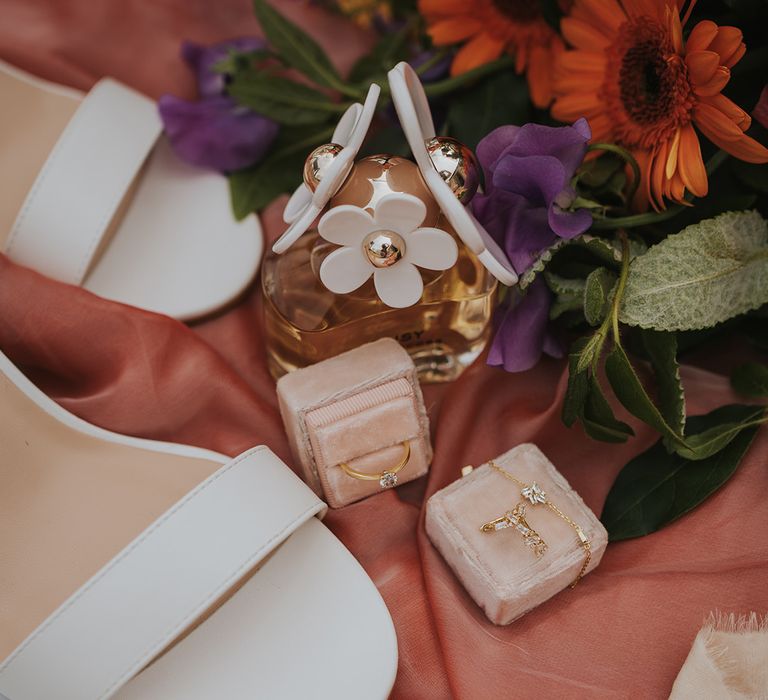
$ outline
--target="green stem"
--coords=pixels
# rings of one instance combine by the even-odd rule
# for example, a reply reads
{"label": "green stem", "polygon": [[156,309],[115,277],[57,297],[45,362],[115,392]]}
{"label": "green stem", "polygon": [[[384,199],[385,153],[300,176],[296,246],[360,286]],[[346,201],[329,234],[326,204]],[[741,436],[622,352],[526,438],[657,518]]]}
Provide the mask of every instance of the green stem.
{"label": "green stem", "polygon": [[442,61],[448,54],[448,49],[443,49],[437,51],[427,60],[416,68],[415,71],[417,75],[421,76]]}
{"label": "green stem", "polygon": [[[682,205],[676,205],[659,212],[649,212],[621,217],[613,217],[597,218],[593,221],[592,228],[596,230],[612,230],[622,228],[631,228],[663,222],[675,216],[689,207]],[[708,176],[715,172],[728,157],[726,152],[719,150],[710,158],[705,167]],[[686,202],[690,202],[695,198],[688,192],[685,197]]]}
{"label": "green stem", "polygon": [[641,176],[639,165],[633,155],[626,149],[616,144],[606,143],[594,143],[588,147],[587,151],[595,151],[599,150],[613,153],[619,156],[631,167],[633,175],[632,182],[628,192],[626,201],[631,203],[640,184]]}
{"label": "green stem", "polygon": [[513,66],[515,61],[509,56],[505,56],[495,61],[484,64],[479,67],[457,76],[423,86],[428,97],[436,97],[444,95],[473,82],[480,78],[485,76]]}

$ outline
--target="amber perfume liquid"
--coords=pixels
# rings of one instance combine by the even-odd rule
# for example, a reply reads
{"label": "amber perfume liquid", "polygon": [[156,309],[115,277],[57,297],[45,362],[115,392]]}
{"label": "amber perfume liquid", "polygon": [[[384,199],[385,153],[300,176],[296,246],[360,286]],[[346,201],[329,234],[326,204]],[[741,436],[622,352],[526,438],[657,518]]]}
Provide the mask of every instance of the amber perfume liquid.
{"label": "amber perfume liquid", "polygon": [[283,255],[269,254],[263,263],[262,280],[265,303],[265,326],[270,371],[276,379],[287,372],[323,360],[382,337],[392,337],[399,341],[412,356],[423,382],[440,382],[453,380],[481,353],[488,339],[495,298],[496,281],[461,244],[458,262],[446,272],[422,271],[425,287],[421,301],[412,307],[397,310],[384,305],[378,298],[371,280],[351,294],[337,295],[330,292],[320,282],[318,274],[320,263],[335,247],[318,236],[316,232],[309,232]]}

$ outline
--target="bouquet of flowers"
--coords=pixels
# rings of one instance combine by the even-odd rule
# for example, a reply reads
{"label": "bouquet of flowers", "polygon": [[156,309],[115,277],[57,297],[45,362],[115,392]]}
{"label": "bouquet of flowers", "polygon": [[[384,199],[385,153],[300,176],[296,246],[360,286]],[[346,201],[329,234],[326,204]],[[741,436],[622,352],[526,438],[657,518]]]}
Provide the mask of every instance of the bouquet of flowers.
{"label": "bouquet of flowers", "polygon": [[497,240],[520,275],[519,283],[502,294],[488,362],[513,372],[529,370],[544,355],[568,357],[569,379],[561,417],[569,427],[578,422],[593,439],[615,444],[632,438],[633,429],[614,414],[617,404],[660,434],[658,443],[626,464],[610,492],[602,518],[613,540],[652,533],[702,502],[732,475],[766,416],[768,365],[756,360],[737,365],[732,375],[733,388],[749,402],[724,406],[704,416],[687,416],[678,363],[679,355],[724,342],[738,343],[745,358],[758,360],[768,347],[768,144],[768,35],[764,32],[766,7],[760,0],[483,0],[341,0],[323,3],[379,35],[374,48],[343,78],[317,43],[264,0],[253,0],[266,39],[242,39],[209,48],[187,45],[183,55],[197,73],[201,99],[193,104],[166,95],[160,108],[171,142],[185,159],[228,173],[235,216],[243,217],[297,186],[307,152],[330,139],[334,123],[350,104],[362,100],[371,81],[383,86],[375,130],[365,145],[365,153],[409,154],[386,93],[386,73],[397,61],[409,61],[421,78],[443,130],[473,148],[483,169],[484,187],[471,203],[473,214]]}

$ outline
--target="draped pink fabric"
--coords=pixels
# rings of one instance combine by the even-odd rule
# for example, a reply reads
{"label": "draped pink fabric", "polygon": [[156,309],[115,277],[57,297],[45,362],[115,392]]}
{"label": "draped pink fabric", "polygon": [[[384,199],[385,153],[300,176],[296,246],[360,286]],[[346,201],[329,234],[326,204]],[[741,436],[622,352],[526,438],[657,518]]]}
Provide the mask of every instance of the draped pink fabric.
{"label": "draped pink fabric", "polygon": [[[480,463],[523,441],[535,441],[598,514],[619,467],[655,440],[650,431],[632,422],[639,436],[624,446],[593,443],[578,428],[566,429],[558,418],[566,378],[563,363],[546,359],[531,372],[511,376],[480,361],[452,385],[426,388],[436,456],[429,477],[330,513],[326,522],[359,559],[381,591],[395,620],[401,663],[393,697],[407,699],[538,697],[577,698],[666,697],[705,615],[711,610],[765,612],[768,607],[768,433],[762,432],[731,482],[701,507],[661,532],[641,539],[610,545],[601,566],[573,591],[567,590],[505,629],[492,626],[472,602],[424,536],[423,499],[457,478],[462,465]],[[74,413],[98,425],[127,434],[195,444],[232,454],[264,442],[291,464],[277,408],[275,386],[266,369],[258,282],[235,307],[190,328],[173,320],[102,300],[77,288],[55,283],[0,256],[0,348],[52,397]],[[192,80],[177,56],[181,39],[209,42],[259,32],[247,0],[98,0],[0,0],[0,58],[48,78],[86,89],[100,76],[109,74],[155,97],[165,92],[190,95]],[[370,40],[365,34],[303,2],[284,0],[280,8],[318,37],[344,71]],[[683,371],[690,413],[699,413],[734,400],[725,376],[687,366]],[[264,219],[271,237],[282,231],[274,204]]]}

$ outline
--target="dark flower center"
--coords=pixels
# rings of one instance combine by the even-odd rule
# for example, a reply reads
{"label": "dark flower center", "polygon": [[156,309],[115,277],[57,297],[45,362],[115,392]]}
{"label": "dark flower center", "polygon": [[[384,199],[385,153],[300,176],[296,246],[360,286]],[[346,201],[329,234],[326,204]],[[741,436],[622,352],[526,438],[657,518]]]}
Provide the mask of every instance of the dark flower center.
{"label": "dark flower center", "polygon": [[532,22],[541,17],[541,12],[538,0],[492,0],[492,4],[498,12],[512,20],[524,23]]}
{"label": "dark flower center", "polygon": [[629,116],[639,124],[654,123],[668,115],[670,108],[674,105],[676,72],[665,59],[658,40],[647,40],[636,44],[626,51],[620,69],[620,91],[622,102]]}

